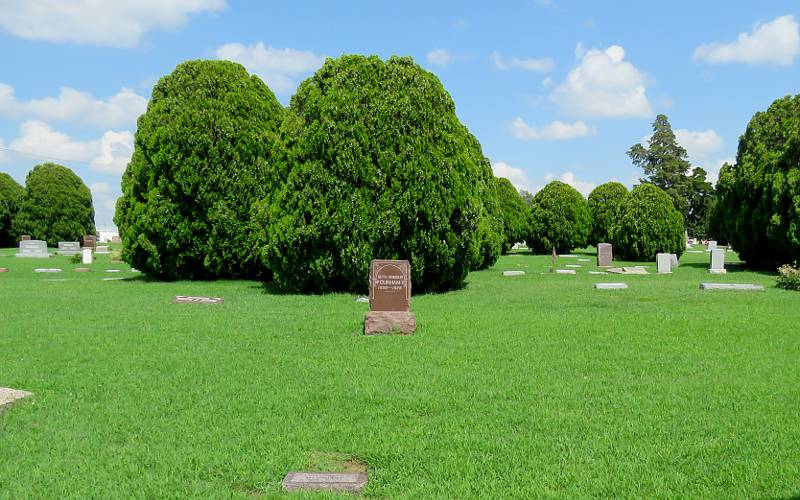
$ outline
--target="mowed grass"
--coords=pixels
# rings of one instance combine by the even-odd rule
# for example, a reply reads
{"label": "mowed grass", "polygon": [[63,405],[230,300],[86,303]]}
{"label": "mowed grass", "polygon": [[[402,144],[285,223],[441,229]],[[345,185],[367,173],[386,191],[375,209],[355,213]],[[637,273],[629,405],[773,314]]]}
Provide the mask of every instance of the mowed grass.
{"label": "mowed grass", "polygon": [[[348,294],[309,296],[274,294],[258,282],[148,282],[101,255],[89,274],[74,273],[65,256],[41,260],[13,258],[14,249],[0,250],[0,266],[12,269],[0,278],[0,385],[32,391],[35,395],[0,415],[0,497],[242,497],[282,495],[280,480],[291,470],[346,468],[347,461],[364,463],[370,476],[365,495],[380,497],[645,497],[782,498],[800,495],[800,293],[775,289],[773,275],[747,272],[729,263],[727,276],[707,275],[708,255],[685,253],[675,274],[638,276],[589,276],[595,256],[577,253],[593,262],[562,258],[558,264],[582,264],[576,276],[548,274],[549,256],[504,255],[492,269],[470,274],[465,290],[413,297],[419,327],[415,336],[362,337],[365,305]],[[704,281],[765,284],[766,292],[700,291],[697,285]],[[222,305],[170,304],[176,294],[225,297]],[[593,282],[628,282],[628,290],[593,290]],[[62,267],[61,274],[35,274],[33,267]],[[525,277],[501,277],[501,270],[525,269]],[[106,268],[125,270],[107,275]]]}

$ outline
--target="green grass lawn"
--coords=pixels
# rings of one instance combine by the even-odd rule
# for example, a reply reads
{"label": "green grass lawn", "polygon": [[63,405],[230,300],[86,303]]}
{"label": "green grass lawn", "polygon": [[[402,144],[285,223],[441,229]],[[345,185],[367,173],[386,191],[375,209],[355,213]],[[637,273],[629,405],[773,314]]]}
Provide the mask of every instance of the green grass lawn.
{"label": "green grass lawn", "polygon": [[[549,256],[506,255],[490,270],[470,274],[463,291],[413,297],[418,326],[416,336],[361,336],[367,304],[357,303],[353,295],[296,296],[271,293],[258,282],[149,282],[101,255],[87,274],[76,273],[65,256],[43,260],[14,258],[15,249],[0,250],[0,266],[12,270],[0,276],[0,385],[36,393],[0,415],[0,497],[241,497],[281,495],[281,480],[288,471],[346,467],[345,461],[365,463],[369,476],[368,497],[639,497],[786,498],[800,493],[800,293],[775,289],[773,275],[747,272],[729,263],[727,276],[707,275],[708,255],[686,253],[674,275],[589,276],[594,263],[561,258],[559,264],[583,264],[577,276],[548,274]],[[766,292],[699,291],[703,281],[765,284]],[[225,297],[222,305],[170,304],[176,294]],[[628,290],[593,290],[594,281],[626,281]],[[61,274],[35,274],[33,267],[62,267]],[[501,277],[501,270],[525,269],[525,277]],[[105,274],[107,268],[124,269],[123,273]]]}

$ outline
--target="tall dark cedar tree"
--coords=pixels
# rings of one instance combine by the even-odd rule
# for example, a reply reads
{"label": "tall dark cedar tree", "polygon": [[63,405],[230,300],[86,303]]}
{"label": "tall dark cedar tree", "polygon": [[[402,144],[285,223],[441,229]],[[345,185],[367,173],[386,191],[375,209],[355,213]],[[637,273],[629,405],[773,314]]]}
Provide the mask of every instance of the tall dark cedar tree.
{"label": "tall dark cedar tree", "polygon": [[8,174],[0,172],[0,248],[5,247],[14,246],[17,241],[18,235],[14,234],[12,226],[20,205],[25,190]]}

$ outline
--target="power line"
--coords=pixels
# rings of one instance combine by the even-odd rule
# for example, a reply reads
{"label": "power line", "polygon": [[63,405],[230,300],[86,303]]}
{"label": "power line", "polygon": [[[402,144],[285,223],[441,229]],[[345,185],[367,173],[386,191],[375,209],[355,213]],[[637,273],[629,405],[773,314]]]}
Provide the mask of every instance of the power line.
{"label": "power line", "polygon": [[59,162],[70,163],[78,163],[87,165],[91,165],[89,161],[81,160],[68,159],[46,156],[28,152],[0,146],[0,150],[6,151],[30,157]]}

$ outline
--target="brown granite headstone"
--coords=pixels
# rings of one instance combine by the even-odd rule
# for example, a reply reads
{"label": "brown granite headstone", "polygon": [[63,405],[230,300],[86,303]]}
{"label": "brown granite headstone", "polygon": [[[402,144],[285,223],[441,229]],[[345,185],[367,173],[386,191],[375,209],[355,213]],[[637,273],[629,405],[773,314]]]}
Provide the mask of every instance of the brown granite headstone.
{"label": "brown granite headstone", "polygon": [[597,246],[597,263],[598,267],[611,267],[613,264],[613,260],[612,245],[608,243],[599,243]]}
{"label": "brown granite headstone", "polygon": [[83,238],[83,247],[86,248],[95,248],[96,246],[96,236],[94,235],[85,235]]}
{"label": "brown granite headstone", "polygon": [[27,241],[31,240],[31,236],[29,235],[21,235],[20,237],[20,241]]}
{"label": "brown granite headstone", "polygon": [[413,334],[416,328],[416,318],[410,311],[411,289],[410,263],[405,260],[376,260],[371,261],[369,282],[370,290],[369,300],[370,304],[370,311],[366,313],[364,331],[365,335],[370,335],[395,332],[405,334]]}

